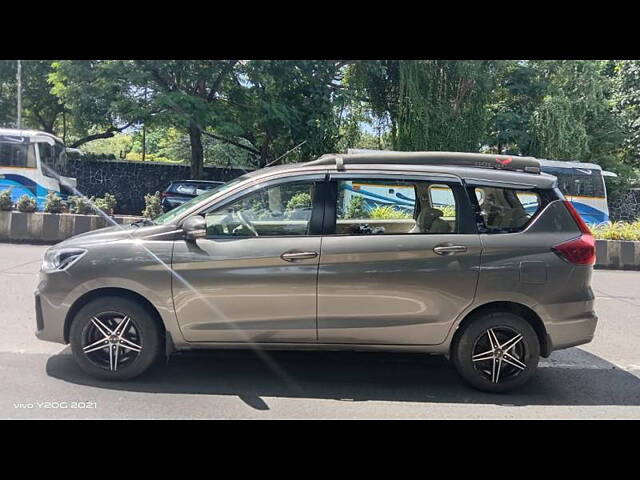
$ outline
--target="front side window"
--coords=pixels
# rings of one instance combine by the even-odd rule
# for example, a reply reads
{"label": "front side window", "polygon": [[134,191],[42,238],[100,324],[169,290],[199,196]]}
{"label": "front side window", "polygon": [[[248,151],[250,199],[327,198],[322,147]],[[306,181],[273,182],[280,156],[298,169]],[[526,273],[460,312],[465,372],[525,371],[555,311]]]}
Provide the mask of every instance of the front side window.
{"label": "front side window", "polygon": [[481,222],[489,233],[507,233],[521,231],[533,216],[541,209],[542,201],[539,194],[535,191],[485,186],[487,187],[475,187],[473,191],[480,209],[479,213]]}
{"label": "front side window", "polygon": [[303,235],[309,235],[316,185],[315,181],[299,181],[265,187],[215,210],[205,215],[207,227],[207,236],[212,237],[227,237]]}
{"label": "front side window", "polygon": [[424,181],[416,181],[404,180],[400,181],[375,179],[367,180],[353,180],[337,181],[336,234],[359,235],[402,234],[444,234],[457,232],[456,201],[451,186]]}

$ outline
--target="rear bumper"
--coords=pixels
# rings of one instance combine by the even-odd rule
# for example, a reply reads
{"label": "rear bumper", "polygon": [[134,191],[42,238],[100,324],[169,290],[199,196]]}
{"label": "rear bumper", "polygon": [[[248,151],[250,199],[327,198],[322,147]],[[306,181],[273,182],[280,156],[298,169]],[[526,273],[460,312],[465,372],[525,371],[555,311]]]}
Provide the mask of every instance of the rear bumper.
{"label": "rear bumper", "polygon": [[587,343],[593,339],[595,332],[598,318],[595,312],[591,312],[583,318],[559,322],[551,322],[546,324],[547,331],[551,344],[550,350],[553,351]]}

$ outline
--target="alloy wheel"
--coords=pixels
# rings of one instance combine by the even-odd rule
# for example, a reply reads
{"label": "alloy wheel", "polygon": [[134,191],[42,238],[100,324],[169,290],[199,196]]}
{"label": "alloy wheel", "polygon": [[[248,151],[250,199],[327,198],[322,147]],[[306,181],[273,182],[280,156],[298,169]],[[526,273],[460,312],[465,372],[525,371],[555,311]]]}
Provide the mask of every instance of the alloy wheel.
{"label": "alloy wheel", "polygon": [[142,338],[134,321],[131,317],[119,312],[104,312],[91,317],[84,330],[82,345],[82,351],[91,362],[103,369],[115,372],[127,367],[139,356],[143,346]]}
{"label": "alloy wheel", "polygon": [[523,335],[510,327],[500,326],[487,329],[477,338],[472,351],[472,360],[474,368],[493,383],[500,383],[508,381],[518,375],[526,369],[526,346]]}

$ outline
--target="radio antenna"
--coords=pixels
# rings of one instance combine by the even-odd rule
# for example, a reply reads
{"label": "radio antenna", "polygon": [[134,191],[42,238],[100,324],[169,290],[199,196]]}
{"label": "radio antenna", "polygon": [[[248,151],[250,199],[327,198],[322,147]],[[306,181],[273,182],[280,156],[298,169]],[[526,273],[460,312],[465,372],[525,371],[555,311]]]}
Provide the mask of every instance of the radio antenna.
{"label": "radio antenna", "polygon": [[308,140],[305,140],[296,146],[286,152],[282,155],[271,162],[265,165],[265,168],[268,167],[277,162],[284,157],[304,144]]}

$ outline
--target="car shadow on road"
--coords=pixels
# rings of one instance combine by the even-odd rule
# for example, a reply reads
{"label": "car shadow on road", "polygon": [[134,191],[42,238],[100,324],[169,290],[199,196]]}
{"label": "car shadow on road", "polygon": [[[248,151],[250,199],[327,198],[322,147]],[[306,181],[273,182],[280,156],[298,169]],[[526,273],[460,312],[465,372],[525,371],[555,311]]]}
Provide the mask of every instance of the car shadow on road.
{"label": "car shadow on road", "polygon": [[240,350],[224,350],[174,354],[166,364],[158,365],[142,377],[126,382],[108,382],[92,379],[77,368],[68,348],[47,360],[46,370],[49,376],[71,383],[121,391],[179,394],[222,395],[237,396],[256,410],[269,410],[264,397],[331,399],[350,401],[382,401],[506,405],[513,406],[546,405],[571,406],[640,405],[640,378],[633,375],[596,356],[577,348],[555,353],[541,365],[532,381],[524,387],[508,394],[488,394],[474,390],[464,384],[452,366],[444,357],[394,353],[350,352],[308,352],[292,351],[266,352],[268,361],[252,351]]}

